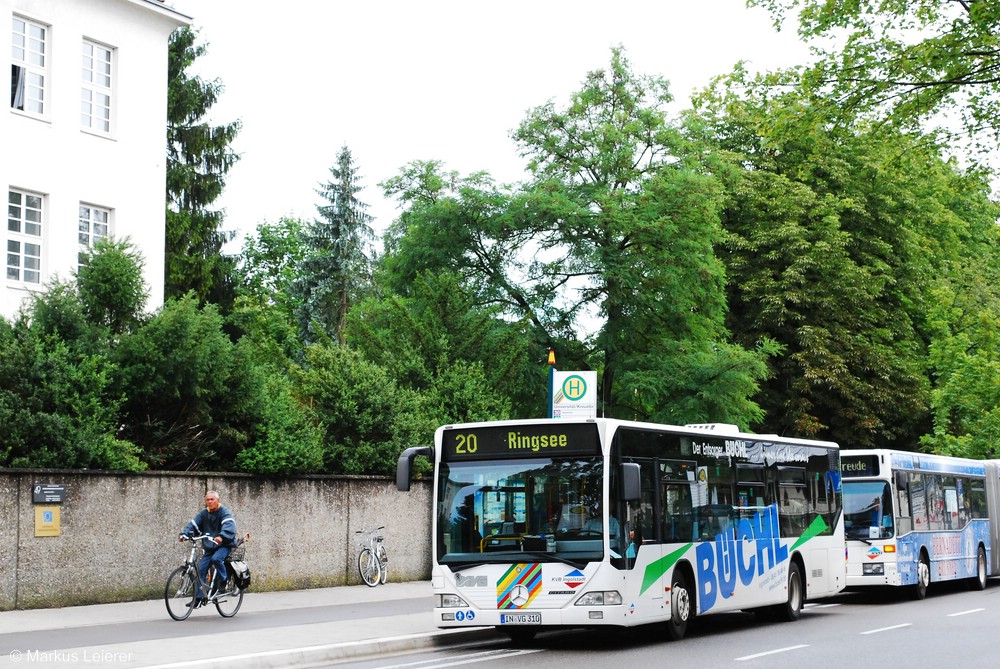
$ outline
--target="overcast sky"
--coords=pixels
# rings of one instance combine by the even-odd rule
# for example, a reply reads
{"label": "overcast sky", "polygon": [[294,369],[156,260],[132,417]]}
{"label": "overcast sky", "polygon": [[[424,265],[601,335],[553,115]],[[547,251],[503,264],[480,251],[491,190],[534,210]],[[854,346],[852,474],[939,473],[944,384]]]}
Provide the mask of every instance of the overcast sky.
{"label": "overcast sky", "polygon": [[225,228],[252,235],[258,223],[288,216],[315,219],[319,183],[328,181],[338,152],[345,143],[351,150],[365,189],[360,195],[380,232],[398,215],[395,203],[384,199],[378,185],[413,160],[439,160],[463,175],[486,169],[501,183],[524,179],[523,164],[509,135],[530,109],[552,100],[562,108],[590,71],[608,66],[611,46],[622,45],[635,73],[667,78],[678,104],[685,107],[690,93],[743,58],[757,72],[805,62],[807,52],[790,26],[777,34],[764,10],[744,8],[744,0],[619,0],[615,2],[584,0],[431,1],[255,0],[165,0],[177,10],[191,17],[209,51],[191,69],[202,77],[220,80],[225,89],[209,116],[217,123],[240,119],[244,126],[233,147],[242,157],[230,173],[225,191],[217,204],[227,212]]}

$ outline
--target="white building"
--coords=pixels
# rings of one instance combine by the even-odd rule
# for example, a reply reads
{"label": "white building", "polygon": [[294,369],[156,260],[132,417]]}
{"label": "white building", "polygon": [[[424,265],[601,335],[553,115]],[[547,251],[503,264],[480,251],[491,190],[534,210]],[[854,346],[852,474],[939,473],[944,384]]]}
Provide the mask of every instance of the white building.
{"label": "white building", "polygon": [[177,28],[190,24],[190,19],[157,0],[0,0],[3,21],[11,29],[0,32],[0,48],[10,56],[10,67],[3,67],[0,82],[10,83],[9,109],[0,115],[0,131],[4,155],[0,163],[0,180],[7,192],[7,222],[2,231],[4,259],[0,298],[0,315],[11,318],[31,291],[41,291],[52,278],[70,280],[79,263],[80,251],[102,235],[130,239],[144,259],[144,277],[150,297],[146,309],[157,309],[163,301],[168,48],[169,35]]}

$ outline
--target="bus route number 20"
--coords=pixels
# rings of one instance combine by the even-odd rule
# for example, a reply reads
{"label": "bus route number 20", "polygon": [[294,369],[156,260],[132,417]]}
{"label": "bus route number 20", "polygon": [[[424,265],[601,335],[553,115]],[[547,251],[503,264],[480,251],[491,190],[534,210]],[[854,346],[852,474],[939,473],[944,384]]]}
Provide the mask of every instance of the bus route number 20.
{"label": "bus route number 20", "polygon": [[470,434],[466,435],[462,434],[457,434],[455,437],[455,453],[470,455],[475,454],[478,449],[478,442],[475,434]]}

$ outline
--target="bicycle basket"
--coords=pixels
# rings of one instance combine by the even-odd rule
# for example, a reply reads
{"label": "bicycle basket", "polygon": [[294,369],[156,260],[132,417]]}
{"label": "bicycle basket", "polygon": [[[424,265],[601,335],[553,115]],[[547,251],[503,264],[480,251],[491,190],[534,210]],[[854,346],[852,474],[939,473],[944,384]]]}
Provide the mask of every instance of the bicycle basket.
{"label": "bicycle basket", "polygon": [[245,542],[241,542],[240,544],[232,548],[231,549],[229,554],[226,560],[233,562],[239,561],[243,561],[245,558],[246,547]]}
{"label": "bicycle basket", "polygon": [[246,546],[250,539],[250,534],[248,533],[241,537],[237,538],[236,545],[232,546],[227,557],[227,561],[241,561],[245,560],[245,556]]}

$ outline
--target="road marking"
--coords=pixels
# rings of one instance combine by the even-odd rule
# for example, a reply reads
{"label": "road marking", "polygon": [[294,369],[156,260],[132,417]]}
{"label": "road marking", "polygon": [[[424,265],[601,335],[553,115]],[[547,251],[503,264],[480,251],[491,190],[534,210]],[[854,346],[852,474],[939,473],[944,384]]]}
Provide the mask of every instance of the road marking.
{"label": "road marking", "polygon": [[978,608],[970,610],[948,614],[948,617],[955,617],[984,611],[984,608]]}
{"label": "road marking", "polygon": [[[314,665],[334,662],[347,658],[354,658],[369,653],[371,648],[397,648],[403,650],[416,650],[425,646],[424,640],[436,637],[442,637],[442,631],[427,633],[418,633],[398,636],[310,646],[244,653],[222,657],[213,657],[159,664],[143,665],[142,669],[205,669],[226,668],[253,659],[259,666],[273,666],[273,661],[282,662],[281,666],[308,661]],[[444,630],[444,635],[455,634],[468,630],[463,628],[454,630]]]}
{"label": "road marking", "polygon": [[859,633],[862,635],[865,635],[878,633],[908,627],[913,625],[910,623],[906,623],[902,624],[888,627],[871,630]]}
{"label": "road marking", "polygon": [[810,605],[806,605],[805,609],[814,608],[827,608],[841,606],[841,603],[837,602],[832,602],[834,603],[814,604]]}
{"label": "road marking", "polygon": [[796,645],[764,652],[746,656],[735,658],[735,661],[745,661],[755,659],[766,656],[789,651],[808,647],[807,643],[802,645]]}
{"label": "road marking", "polygon": [[406,663],[390,665],[381,665],[376,669],[401,669],[415,667],[420,667],[424,669],[435,669],[494,660],[512,658],[524,654],[540,652],[545,649],[497,649],[487,651],[451,656],[445,660],[438,658]]}

